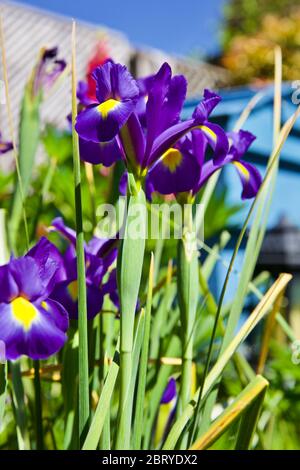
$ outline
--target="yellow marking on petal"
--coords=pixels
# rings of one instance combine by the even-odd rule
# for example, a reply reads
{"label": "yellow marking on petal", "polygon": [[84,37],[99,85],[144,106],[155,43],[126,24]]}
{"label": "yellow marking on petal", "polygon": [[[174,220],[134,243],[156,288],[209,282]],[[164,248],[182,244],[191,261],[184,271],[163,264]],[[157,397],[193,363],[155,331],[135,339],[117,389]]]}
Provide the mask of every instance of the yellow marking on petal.
{"label": "yellow marking on petal", "polygon": [[232,162],[245,178],[247,180],[251,179],[250,178],[250,174],[248,170],[239,162],[235,161],[236,162]]}
{"label": "yellow marking on petal", "polygon": [[170,172],[174,173],[180,164],[181,164],[183,156],[179,150],[174,148],[169,148],[162,156],[162,161],[163,165],[167,167],[170,171]]}
{"label": "yellow marking on petal", "polygon": [[200,125],[199,128],[200,129],[205,133],[209,135],[213,140],[215,143],[217,140],[217,135],[208,127],[204,125]]}
{"label": "yellow marking on petal", "polygon": [[42,308],[43,308],[47,311],[48,310],[48,306],[46,302],[44,301],[42,301],[41,304]]}
{"label": "yellow marking on petal", "polygon": [[67,289],[73,301],[76,301],[78,298],[78,284],[77,280],[73,281],[67,286]]}
{"label": "yellow marking on petal", "polygon": [[20,322],[25,330],[29,330],[33,322],[36,318],[38,314],[37,310],[28,300],[23,297],[17,297],[11,302],[12,312],[15,319]]}
{"label": "yellow marking on petal", "polygon": [[111,111],[116,108],[119,104],[120,102],[116,100],[112,99],[108,99],[108,100],[100,104],[97,108],[101,115],[103,119],[106,119],[110,111]]}

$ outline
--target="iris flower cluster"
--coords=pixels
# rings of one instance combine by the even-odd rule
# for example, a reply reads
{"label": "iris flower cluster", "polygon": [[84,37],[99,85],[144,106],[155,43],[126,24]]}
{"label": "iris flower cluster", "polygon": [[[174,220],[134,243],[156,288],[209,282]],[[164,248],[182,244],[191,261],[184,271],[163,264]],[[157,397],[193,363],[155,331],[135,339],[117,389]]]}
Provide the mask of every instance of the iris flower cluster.
{"label": "iris flower cluster", "polygon": [[[118,308],[118,302],[116,276],[116,269],[111,269],[107,279],[104,280],[109,269],[117,258],[117,239],[101,239],[97,237],[93,237],[85,246],[86,277],[87,289],[87,305],[88,319],[91,320],[101,311],[104,297],[107,293]],[[59,232],[69,243],[68,247],[62,256],[61,261],[61,277],[60,282],[56,283],[53,293],[53,298],[63,305],[68,312],[70,319],[78,319],[78,300],[76,244],[76,232],[65,225],[62,218],[57,218],[52,221],[50,229]]]}
{"label": "iris flower cluster", "polygon": [[[66,227],[62,219],[58,218],[53,221],[51,229],[60,232],[70,243],[65,253],[61,254],[57,247],[44,237],[24,256],[16,259],[11,259],[9,263],[0,267],[0,339],[5,345],[7,359],[13,360],[22,355],[26,355],[33,359],[45,359],[54,354],[62,348],[67,338],[66,334],[70,319],[78,319],[77,277],[75,243],[76,237],[74,231]],[[101,311],[105,294],[109,295],[114,303],[118,306],[118,298],[116,288],[116,276],[114,268],[110,273],[106,282],[102,282],[117,255],[116,240],[104,240],[94,237],[85,247],[87,290],[88,319],[92,319]]]}
{"label": "iris flower cluster", "polygon": [[[180,116],[186,96],[187,82],[183,75],[173,76],[169,65],[164,63],[156,75],[136,81],[125,67],[110,60],[94,70],[93,75],[96,85],[96,102],[88,104],[82,93],[78,95],[83,106],[77,117],[76,130],[80,138],[81,159],[91,163],[109,166],[119,159],[124,161],[127,171],[134,174],[136,180],[144,183],[149,197],[155,191],[161,194],[196,193],[213,173],[227,164],[232,163],[238,172],[243,186],[242,198],[250,198],[256,195],[261,183],[261,178],[257,170],[250,164],[241,159],[254,138],[250,133],[243,131],[228,134],[218,125],[209,121],[210,115],[220,101],[221,97],[209,90],[205,90],[202,100],[195,109],[191,118],[182,122]],[[211,160],[206,161],[206,146],[212,147],[213,155]]]}
{"label": "iris flower cluster", "polygon": [[[122,160],[126,168],[146,189],[149,199],[153,192],[178,195],[184,192],[194,196],[213,173],[229,163],[236,168],[242,183],[242,198],[250,198],[255,196],[261,184],[260,174],[254,166],[242,159],[255,137],[247,131],[226,134],[222,128],[209,120],[210,115],[219,102],[221,97],[211,91],[205,89],[203,98],[194,111],[190,119],[181,122],[180,116],[187,92],[187,80],[181,75],[173,76],[169,65],[165,62],[156,75],[140,80],[135,80],[124,66],[108,60],[103,65],[96,67],[92,75],[95,82],[96,94],[92,99],[87,87],[81,84],[77,93],[81,104],[76,124],[76,130],[79,135],[81,158],[88,162],[110,166],[118,160]],[[56,218],[49,229],[59,232],[68,242],[68,247],[63,255],[47,238],[42,238],[26,255],[0,267],[0,340],[5,342],[7,359],[15,359],[24,354],[34,359],[44,359],[57,352],[65,343],[69,320],[78,318],[76,251],[75,247],[76,237],[74,231],[66,227],[62,219]],[[94,237],[85,247],[88,316],[91,320],[102,308],[104,295],[109,294],[113,302],[118,306],[116,271],[112,268],[117,256],[117,240],[104,240]],[[52,85],[65,67],[65,62],[56,59],[57,49],[44,51],[32,77],[32,94],[36,94]],[[12,144],[0,141],[0,154],[10,150]],[[212,159],[206,159],[207,146],[212,148]]]}

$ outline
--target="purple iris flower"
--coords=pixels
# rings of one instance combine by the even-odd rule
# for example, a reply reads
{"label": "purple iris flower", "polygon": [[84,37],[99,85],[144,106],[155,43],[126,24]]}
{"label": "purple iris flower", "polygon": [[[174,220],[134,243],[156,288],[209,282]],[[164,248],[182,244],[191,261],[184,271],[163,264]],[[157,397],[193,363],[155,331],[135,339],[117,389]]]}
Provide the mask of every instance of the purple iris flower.
{"label": "purple iris flower", "polygon": [[41,51],[39,60],[33,72],[32,79],[31,77],[32,95],[34,97],[41,93],[46,92],[50,90],[66,67],[66,62],[63,60],[57,58],[58,49],[59,48],[55,47],[50,49],[42,49]]}
{"label": "purple iris flower", "polygon": [[12,142],[10,142],[2,140],[2,135],[0,131],[0,154],[3,154],[13,149],[13,145]]}
{"label": "purple iris flower", "polygon": [[[178,142],[175,148],[178,148],[180,152],[185,154],[187,158],[193,159],[197,181],[193,187],[192,192],[194,196],[204,185],[211,176],[225,165],[232,164],[236,169],[241,180],[242,186],[242,199],[247,199],[255,197],[260,187],[262,180],[260,173],[253,165],[243,160],[243,157],[256,137],[247,131],[240,130],[239,132],[231,132],[227,134],[230,146],[227,156],[218,164],[212,159],[205,161],[205,155],[208,141],[204,135],[193,131],[183,139]],[[149,174],[149,179],[146,186],[147,196],[150,200],[152,192],[158,192],[162,194],[170,194],[172,187],[168,182],[162,184],[160,176],[164,170],[164,168],[159,161]],[[121,186],[124,187],[124,178]]]}
{"label": "purple iris flower", "polygon": [[219,164],[226,157],[228,150],[228,139],[221,127],[208,121],[210,114],[220,100],[219,96],[209,90],[205,90],[203,99],[196,108],[191,119],[181,122],[180,116],[186,95],[187,85],[186,79],[181,75],[173,76],[169,65],[165,62],[156,75],[138,82],[134,80],[125,67],[110,61],[95,70],[94,75],[97,87],[97,98],[100,104],[91,106],[77,116],[76,129],[82,141],[81,150],[81,159],[94,163],[102,163],[108,166],[118,159],[123,159],[128,170],[134,173],[138,179],[148,179],[145,184],[152,184],[152,177],[161,188],[168,184],[168,192],[184,192],[192,189],[199,179],[201,168],[187,147],[183,145],[183,152],[178,144],[191,130],[205,136],[214,151],[214,161]]}
{"label": "purple iris flower", "polygon": [[[94,237],[85,246],[86,275],[87,291],[87,301],[88,319],[92,319],[101,311],[104,297],[107,293],[118,308],[118,301],[116,277],[116,271],[115,269],[110,272],[108,280],[104,283],[104,277],[117,256],[117,239],[101,239]],[[63,256],[64,274],[60,282],[56,284],[53,293],[53,298],[62,304],[68,312],[71,319],[78,319],[78,296],[77,273],[76,250],[76,232],[65,225],[62,218],[55,218],[51,225],[51,230],[57,231],[66,239],[70,242],[68,247]]]}
{"label": "purple iris flower", "polygon": [[231,164],[236,168],[242,184],[242,190],[241,199],[247,199],[255,197],[261,185],[262,181],[261,175],[255,166],[243,160],[243,156],[247,151],[252,143],[255,139],[255,136],[248,131],[240,130],[241,131],[228,133],[228,136],[230,144],[230,148],[227,157],[219,164],[215,164],[212,159],[204,163],[200,178],[197,184],[194,188],[194,194],[203,186],[213,173],[223,167],[224,165]]}
{"label": "purple iris flower", "polygon": [[46,359],[61,349],[66,341],[66,332],[68,328],[68,314],[64,307],[52,297],[54,287],[61,277],[61,257],[56,247],[45,238],[41,238],[39,242],[23,257],[15,259],[11,259],[9,263],[0,267],[0,281],[1,285],[0,300],[0,340],[5,343],[6,353],[6,358],[13,361],[22,355],[26,355],[33,359]]}

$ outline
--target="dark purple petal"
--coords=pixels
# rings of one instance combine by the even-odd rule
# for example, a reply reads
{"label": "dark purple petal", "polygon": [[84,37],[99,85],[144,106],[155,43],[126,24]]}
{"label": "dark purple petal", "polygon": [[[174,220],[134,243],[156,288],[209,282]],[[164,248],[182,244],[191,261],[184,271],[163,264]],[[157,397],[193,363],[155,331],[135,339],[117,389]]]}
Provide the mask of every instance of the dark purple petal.
{"label": "dark purple petal", "polygon": [[116,64],[111,61],[107,61],[104,65],[96,68],[92,74],[96,82],[96,95],[99,103],[102,103],[109,99],[134,101],[138,100],[139,90],[136,82],[133,78],[126,67],[120,64]]}
{"label": "dark purple petal", "polygon": [[256,138],[253,134],[247,131],[241,130],[238,131],[240,132],[230,132],[227,134],[230,142],[231,143],[230,147],[229,152],[232,156],[234,160],[240,160],[244,155],[246,153],[250,146]]}
{"label": "dark purple petal", "polygon": [[221,100],[221,97],[212,91],[205,88],[202,101],[199,104],[196,108],[193,114],[193,117],[202,123],[206,121],[213,110]]}
{"label": "dark purple petal", "polygon": [[243,188],[241,198],[243,199],[247,199],[255,197],[261,185],[262,181],[261,175],[258,170],[254,166],[247,162],[240,160],[242,161],[232,161],[233,164],[237,170],[241,180]]}
{"label": "dark purple petal", "polygon": [[62,235],[75,246],[76,246],[76,231],[66,226],[64,222],[62,217],[56,217],[52,222],[50,227],[53,231],[53,228],[57,231],[61,233],[61,235]]}
{"label": "dark purple petal", "polygon": [[121,101],[113,99],[108,99],[107,101],[103,102],[99,105],[92,105],[85,110],[78,114],[76,122],[75,128],[80,137],[87,140],[90,140],[96,143],[101,142],[107,142],[112,140],[118,133],[121,128],[125,123],[134,109],[134,101]]}
{"label": "dark purple petal", "polygon": [[148,99],[146,107],[147,135],[147,142],[145,156],[144,166],[146,166],[155,138],[164,130],[178,122],[185,98],[187,89],[187,83],[184,76],[176,76],[171,79],[171,67],[166,63],[164,63],[157,74],[152,79],[150,88],[148,94]]}
{"label": "dark purple petal", "polygon": [[[23,298],[20,304],[18,299],[10,304],[0,304],[0,339],[5,343],[7,359],[14,360],[22,355],[26,355],[33,359],[45,359],[56,353],[60,349],[62,348],[66,340],[66,336],[65,331],[58,327],[59,321],[55,320],[53,316],[58,312],[47,312],[41,304],[32,304]],[[27,318],[24,312],[24,305],[27,312]],[[62,311],[62,306],[59,310]]]}
{"label": "dark purple petal", "polygon": [[[51,298],[63,306],[71,319],[78,319],[78,293],[77,280],[70,281],[65,281],[57,285],[51,295]],[[101,310],[103,302],[103,293],[101,288],[87,282],[87,305],[88,319],[93,319]]]}
{"label": "dark purple petal", "polygon": [[203,123],[205,124],[198,126],[202,133],[203,132],[214,152],[213,158],[215,163],[219,164],[224,160],[228,152],[229,148],[229,144],[228,139],[225,132],[219,125],[208,122]]}
{"label": "dark purple petal", "polygon": [[161,119],[161,130],[165,130],[169,126],[173,125],[179,121],[180,116],[186,96],[187,88],[187,82],[186,78],[182,75],[177,75],[179,76],[174,76],[171,80],[168,92],[165,100],[163,104],[162,114]]}
{"label": "dark purple petal", "polygon": [[53,290],[54,284],[63,280],[66,279],[66,272],[62,256],[56,246],[52,244],[49,240],[44,237],[42,237],[36,245],[28,252],[26,256],[33,258],[38,267],[40,279],[43,285],[43,292],[40,294],[43,295],[48,296],[51,292]]}
{"label": "dark purple petal", "polygon": [[1,132],[0,134],[0,154],[4,154],[8,152],[13,149],[13,145],[12,142],[6,142],[1,140]]}
{"label": "dark purple petal", "polygon": [[32,301],[43,296],[45,292],[43,283],[40,277],[39,264],[34,261],[34,259],[28,256],[20,258],[11,260],[9,265],[9,269],[18,287],[19,293],[23,296]]}
{"label": "dark purple petal", "polygon": [[176,398],[177,393],[176,392],[176,380],[173,378],[172,377],[169,381],[167,386],[165,390],[161,399],[161,404],[166,404],[170,402],[175,398]]}
{"label": "dark purple petal", "polygon": [[168,90],[171,78],[172,73],[171,68],[168,63],[164,63],[154,77],[151,83],[151,87],[148,94],[148,100],[146,106],[147,135],[146,154],[146,158],[150,154],[153,143],[159,132],[160,112]]}
{"label": "dark purple petal", "polygon": [[191,191],[199,180],[202,166],[198,161],[194,154],[192,153],[182,144],[179,149],[177,148],[169,148],[163,155],[153,166],[149,171],[147,177],[152,185],[154,190],[162,194],[167,194]]}
{"label": "dark purple petal", "polygon": [[79,81],[78,83],[77,90],[77,97],[81,105],[82,104],[84,106],[88,106],[96,103],[97,101],[88,96],[88,85],[87,83],[83,81]]}
{"label": "dark purple petal", "polygon": [[62,305],[55,301],[50,298],[43,302],[42,303],[39,307],[41,309],[45,310],[52,318],[55,324],[61,331],[66,332],[68,329],[69,325],[69,321],[68,314],[64,307]]}
{"label": "dark purple petal", "polygon": [[213,160],[212,159],[205,162],[202,169],[200,178],[197,184],[194,188],[193,192],[194,192],[195,195],[207,181],[215,172],[223,167],[226,163],[230,163],[231,161],[231,157],[229,156],[220,164],[215,164]]}
{"label": "dark purple petal", "polygon": [[126,196],[127,191],[128,179],[128,173],[126,170],[122,175],[120,179],[119,186],[119,191],[122,196]]}
{"label": "dark purple petal", "polygon": [[155,139],[150,156],[147,162],[147,166],[149,167],[169,149],[169,148],[174,147],[177,142],[189,132],[197,127],[198,122],[193,119],[188,120],[174,125],[164,131]]}
{"label": "dark purple petal", "polygon": [[111,166],[113,163],[122,158],[122,154],[116,139],[108,142],[101,142],[97,143],[80,138],[79,140],[80,154],[80,158],[84,161],[94,164],[102,164],[107,167]]}
{"label": "dark purple petal", "polygon": [[19,294],[19,288],[12,274],[10,273],[9,264],[2,266],[0,266],[0,283],[1,287],[0,292],[0,303],[5,302],[7,303]]}

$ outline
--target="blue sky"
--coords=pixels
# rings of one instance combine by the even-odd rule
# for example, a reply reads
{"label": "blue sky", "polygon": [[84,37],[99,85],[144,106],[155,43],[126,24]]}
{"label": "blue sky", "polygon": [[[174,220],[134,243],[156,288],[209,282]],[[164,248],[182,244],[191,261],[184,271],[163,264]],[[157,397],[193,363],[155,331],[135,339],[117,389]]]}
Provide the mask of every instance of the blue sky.
{"label": "blue sky", "polygon": [[189,54],[199,50],[203,55],[207,52],[211,53],[217,50],[219,41],[219,35],[223,6],[226,0],[109,0],[105,1],[101,0],[24,0],[20,3],[24,3],[83,20],[108,26],[126,33],[132,42],[138,45],[142,44],[163,49],[168,52],[180,54]]}

